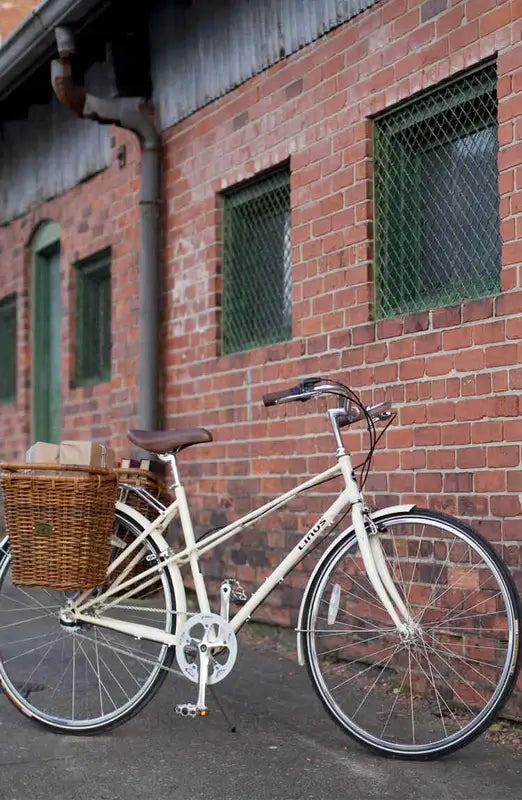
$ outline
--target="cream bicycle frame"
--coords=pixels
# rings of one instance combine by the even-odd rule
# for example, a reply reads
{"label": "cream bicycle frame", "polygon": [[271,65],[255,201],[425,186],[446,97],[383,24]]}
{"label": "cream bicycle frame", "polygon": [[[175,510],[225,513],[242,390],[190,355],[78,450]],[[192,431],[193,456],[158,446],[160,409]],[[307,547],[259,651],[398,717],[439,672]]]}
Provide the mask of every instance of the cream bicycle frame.
{"label": "cream bicycle frame", "polygon": [[[162,459],[170,462],[174,476],[175,501],[148,524],[135,540],[114,560],[109,569],[109,576],[149,535],[155,540],[160,550],[159,563],[130,578],[126,577],[140,558],[139,552],[109,588],[94,598],[90,592],[83,592],[72,605],[72,611],[77,620],[119,631],[139,639],[146,639],[174,646],[178,643],[180,630],[187,616],[186,595],[179,568],[188,564],[191,570],[200,613],[210,613],[210,606],[206,587],[199,563],[200,557],[251,525],[265,515],[283,506],[299,494],[329,479],[342,476],[346,485],[337,498],[230,620],[230,624],[235,633],[247,621],[255,610],[315,544],[317,535],[326,533],[341,512],[349,506],[363,561],[368,577],[384,607],[399,631],[406,632],[412,621],[390,575],[378,537],[368,534],[365,523],[363,498],[353,475],[353,469],[349,453],[338,453],[338,464],[295,487],[223,528],[196,542],[185,492],[179,478],[174,456],[166,456]],[[105,615],[106,610],[128,598],[155,581],[156,575],[163,567],[169,570],[175,592],[176,608],[176,634],[171,634],[150,626],[125,622]],[[176,553],[172,552],[162,535],[176,515],[179,515],[185,543],[184,549]],[[149,522],[132,508],[121,503],[117,507],[141,524]],[[104,616],[95,616],[92,612],[98,606],[103,606]]]}

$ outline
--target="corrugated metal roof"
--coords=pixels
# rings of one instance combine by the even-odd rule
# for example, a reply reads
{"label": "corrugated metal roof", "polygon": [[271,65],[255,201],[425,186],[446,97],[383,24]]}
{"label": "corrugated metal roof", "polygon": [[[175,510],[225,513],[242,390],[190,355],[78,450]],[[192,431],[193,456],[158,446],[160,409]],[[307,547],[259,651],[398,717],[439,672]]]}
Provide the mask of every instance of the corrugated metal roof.
{"label": "corrugated metal roof", "polygon": [[[26,119],[4,122],[0,131],[0,224],[16,217],[34,205],[61,194],[89,176],[107,167],[111,162],[110,127],[96,122],[80,119],[53,97],[49,104],[32,106]],[[89,85],[94,87],[106,84],[107,66],[99,64],[92,67],[87,76]]]}
{"label": "corrugated metal roof", "polygon": [[151,13],[152,67],[154,97],[162,128],[166,128],[283,58],[315,40],[333,28],[373,5],[380,0],[244,0],[196,0],[189,7],[166,0]]}

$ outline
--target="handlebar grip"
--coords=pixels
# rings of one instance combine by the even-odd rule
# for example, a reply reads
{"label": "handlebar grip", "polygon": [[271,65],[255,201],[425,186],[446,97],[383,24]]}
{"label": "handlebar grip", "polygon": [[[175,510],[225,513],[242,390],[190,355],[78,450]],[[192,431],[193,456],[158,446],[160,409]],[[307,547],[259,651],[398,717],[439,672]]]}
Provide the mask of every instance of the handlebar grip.
{"label": "handlebar grip", "polygon": [[283,390],[281,391],[267,393],[263,395],[263,402],[265,407],[276,405],[280,401],[288,396],[288,390]]}

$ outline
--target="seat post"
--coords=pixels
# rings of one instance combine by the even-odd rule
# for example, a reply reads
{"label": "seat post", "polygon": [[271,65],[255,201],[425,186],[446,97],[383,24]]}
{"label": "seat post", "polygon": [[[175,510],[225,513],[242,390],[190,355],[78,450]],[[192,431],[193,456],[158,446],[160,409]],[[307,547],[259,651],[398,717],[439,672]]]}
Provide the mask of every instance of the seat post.
{"label": "seat post", "polygon": [[160,454],[159,457],[160,460],[169,464],[170,466],[173,482],[172,487],[176,488],[181,486],[181,482],[179,474],[175,453],[169,453],[167,454]]}

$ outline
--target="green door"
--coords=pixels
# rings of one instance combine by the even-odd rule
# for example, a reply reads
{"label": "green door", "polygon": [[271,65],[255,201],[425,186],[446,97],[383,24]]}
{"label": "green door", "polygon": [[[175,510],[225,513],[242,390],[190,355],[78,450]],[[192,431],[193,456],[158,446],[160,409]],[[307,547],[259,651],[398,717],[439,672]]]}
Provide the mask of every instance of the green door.
{"label": "green door", "polygon": [[60,255],[59,240],[55,235],[57,226],[50,222],[43,233],[39,232],[37,245],[34,249],[33,294],[33,339],[32,343],[33,365],[32,375],[33,441],[59,442],[61,431],[60,342],[61,305],[60,300]]}

